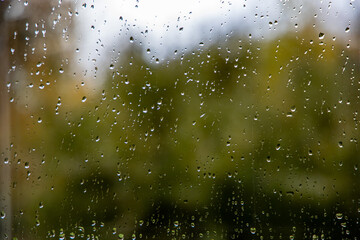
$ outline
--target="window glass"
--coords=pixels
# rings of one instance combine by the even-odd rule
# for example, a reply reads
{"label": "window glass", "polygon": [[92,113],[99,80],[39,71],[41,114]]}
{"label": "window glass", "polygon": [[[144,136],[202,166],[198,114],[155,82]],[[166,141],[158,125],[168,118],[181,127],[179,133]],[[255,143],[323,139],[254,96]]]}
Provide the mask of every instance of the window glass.
{"label": "window glass", "polygon": [[254,0],[225,1],[211,0],[193,1],[137,0],[133,1],[3,0],[0,4],[0,134],[0,239],[310,239],[357,239],[360,235],[360,168],[359,131],[360,89],[359,2],[352,0],[318,1]]}

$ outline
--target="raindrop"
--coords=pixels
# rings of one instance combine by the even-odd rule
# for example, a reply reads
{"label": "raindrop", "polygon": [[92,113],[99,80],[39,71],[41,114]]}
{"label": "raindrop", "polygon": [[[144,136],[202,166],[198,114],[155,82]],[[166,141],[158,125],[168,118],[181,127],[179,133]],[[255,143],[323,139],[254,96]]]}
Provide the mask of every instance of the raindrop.
{"label": "raindrop", "polygon": [[84,97],[83,95],[82,102],[86,102],[87,99],[85,95]]}
{"label": "raindrop", "polygon": [[343,214],[341,213],[336,213],[336,217],[339,221],[340,220],[343,218]]}
{"label": "raindrop", "polygon": [[250,230],[251,234],[255,234],[256,232],[256,228],[255,227],[251,227]]}
{"label": "raindrop", "polygon": [[325,35],[324,33],[320,32],[319,34],[319,38],[320,40],[324,39]]}
{"label": "raindrop", "polygon": [[350,30],[350,28],[348,27],[346,27],[345,31],[347,34]]}

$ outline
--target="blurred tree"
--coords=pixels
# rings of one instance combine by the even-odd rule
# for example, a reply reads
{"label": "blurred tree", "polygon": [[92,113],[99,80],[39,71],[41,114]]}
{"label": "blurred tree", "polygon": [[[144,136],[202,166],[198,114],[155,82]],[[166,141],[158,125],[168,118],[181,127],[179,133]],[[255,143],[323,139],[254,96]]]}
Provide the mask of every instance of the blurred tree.
{"label": "blurred tree", "polygon": [[11,170],[9,162],[10,156],[10,108],[9,104],[10,99],[7,86],[9,82],[8,73],[9,66],[8,59],[9,50],[8,45],[8,24],[5,18],[5,14],[9,4],[9,1],[2,1],[0,5],[0,28],[2,32],[0,35],[0,57],[1,61],[0,68],[0,130],[1,134],[0,143],[0,152],[1,156],[0,167],[0,214],[2,219],[5,219],[0,222],[0,237],[3,238],[7,237],[11,238],[12,213],[11,198]]}
{"label": "blurred tree", "polygon": [[[47,7],[37,21],[44,22],[44,27],[35,27],[22,35],[31,35],[29,44],[42,46],[43,50],[27,56],[27,61],[20,61],[31,47],[22,39],[9,43],[21,46],[14,57],[25,75],[26,84],[18,82],[12,93],[14,97],[14,156],[12,160],[16,172],[15,197],[27,201],[16,201],[16,237],[23,238],[68,237],[110,239],[125,233],[125,238],[187,238],[232,239],[262,237],[267,239],[292,236],[296,238],[313,238],[322,234],[336,238],[356,236],[359,192],[358,156],[357,139],[358,134],[359,84],[356,80],[359,76],[357,50],[348,49],[341,40],[319,39],[319,33],[309,27],[290,35],[284,34],[276,39],[262,40],[239,35],[184,53],[172,60],[152,64],[143,58],[143,48],[135,45],[123,54],[126,63],[111,66],[104,85],[88,91],[81,87],[79,77],[71,73],[72,51],[62,53],[58,38],[63,27],[52,29],[52,23],[44,20],[47,15],[56,15],[53,7]],[[46,39],[34,35],[41,28],[46,29]],[[64,4],[58,11],[68,11]],[[344,232],[344,222],[349,233]]]}

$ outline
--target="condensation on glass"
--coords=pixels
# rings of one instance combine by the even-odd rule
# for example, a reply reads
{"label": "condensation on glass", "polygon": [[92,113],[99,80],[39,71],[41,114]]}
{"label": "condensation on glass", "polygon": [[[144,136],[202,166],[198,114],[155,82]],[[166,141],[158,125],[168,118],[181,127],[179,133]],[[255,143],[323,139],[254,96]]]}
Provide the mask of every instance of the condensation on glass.
{"label": "condensation on glass", "polygon": [[359,67],[360,13],[358,1],[211,1],[130,1],[0,0],[0,134],[0,239],[272,239],[358,239],[360,210],[359,138],[360,78]]}

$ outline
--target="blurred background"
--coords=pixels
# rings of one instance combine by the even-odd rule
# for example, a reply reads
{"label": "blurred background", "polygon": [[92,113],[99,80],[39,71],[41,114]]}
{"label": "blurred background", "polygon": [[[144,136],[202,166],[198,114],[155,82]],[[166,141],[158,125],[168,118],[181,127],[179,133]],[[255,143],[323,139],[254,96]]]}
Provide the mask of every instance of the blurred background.
{"label": "blurred background", "polygon": [[360,150],[358,145],[360,98],[360,6],[358,1],[288,1],[282,0],[260,1],[190,1],[139,0],[133,1],[0,0],[0,13],[0,239],[301,239],[360,239]]}

